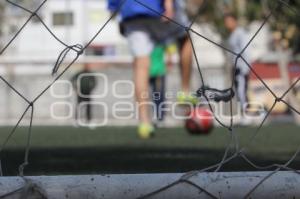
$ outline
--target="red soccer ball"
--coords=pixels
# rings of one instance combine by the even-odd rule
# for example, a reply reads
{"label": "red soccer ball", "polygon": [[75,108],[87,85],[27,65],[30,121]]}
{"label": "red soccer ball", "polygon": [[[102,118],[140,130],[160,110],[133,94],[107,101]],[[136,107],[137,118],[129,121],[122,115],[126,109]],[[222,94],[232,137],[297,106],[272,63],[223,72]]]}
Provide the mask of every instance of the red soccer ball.
{"label": "red soccer ball", "polygon": [[209,134],[212,130],[214,126],[214,117],[212,113],[208,108],[200,107],[195,107],[197,108],[193,108],[188,114],[189,117],[188,118],[185,123],[185,127],[187,131],[191,134],[196,135],[203,135]]}

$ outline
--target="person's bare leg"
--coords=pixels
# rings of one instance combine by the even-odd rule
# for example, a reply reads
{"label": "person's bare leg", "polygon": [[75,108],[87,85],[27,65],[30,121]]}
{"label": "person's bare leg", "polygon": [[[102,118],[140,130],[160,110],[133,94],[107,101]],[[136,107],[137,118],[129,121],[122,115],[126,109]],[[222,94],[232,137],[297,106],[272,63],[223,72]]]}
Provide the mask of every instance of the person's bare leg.
{"label": "person's bare leg", "polygon": [[191,70],[192,68],[192,48],[191,41],[188,39],[187,39],[182,43],[180,51],[180,63],[181,71],[182,87],[182,91],[186,94],[188,94],[190,91]]}
{"label": "person's bare leg", "polygon": [[151,124],[148,107],[149,98],[148,93],[149,95],[149,74],[150,60],[148,56],[144,56],[146,57],[141,57],[135,58],[134,65],[134,75],[135,91],[136,101],[138,104],[138,111],[140,122],[146,124]]}

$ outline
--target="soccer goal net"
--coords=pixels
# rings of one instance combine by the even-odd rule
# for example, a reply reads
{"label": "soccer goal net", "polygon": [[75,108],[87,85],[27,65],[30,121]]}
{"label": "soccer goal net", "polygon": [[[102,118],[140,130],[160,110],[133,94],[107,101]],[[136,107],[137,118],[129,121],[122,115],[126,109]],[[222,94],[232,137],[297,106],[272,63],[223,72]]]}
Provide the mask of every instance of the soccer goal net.
{"label": "soccer goal net", "polygon": [[[214,37],[212,32],[197,29],[201,25],[198,10],[188,26],[179,23],[175,20],[160,13],[142,0],[121,0],[116,12],[97,15],[93,9],[98,6],[105,9],[103,1],[73,1],[48,0],[38,1],[21,1],[8,0],[0,2],[3,13],[3,44],[0,52],[0,88],[1,96],[0,123],[12,125],[11,131],[5,133],[5,139],[1,140],[0,155],[0,198],[296,198],[300,197],[299,188],[300,175],[297,167],[290,166],[300,153],[299,149],[283,163],[276,163],[269,165],[259,165],[246,154],[248,146],[257,141],[259,134],[264,133],[262,128],[274,110],[284,106],[293,114],[293,121],[300,123],[299,90],[300,73],[291,70],[300,70],[295,65],[290,65],[293,55],[289,52],[287,42],[280,33],[274,34],[276,39],[275,50],[277,54],[270,59],[277,61],[277,76],[279,76],[279,87],[270,85],[263,77],[268,75],[269,70],[261,71],[264,66],[254,65],[248,62],[244,55],[249,48],[255,48],[253,44],[267,26],[284,29],[292,20],[292,30],[299,31],[299,2],[286,0],[262,1],[259,17],[259,24],[241,51],[237,52],[222,43],[221,37]],[[72,94],[72,76],[76,68],[95,64],[98,70],[112,66],[118,66],[122,69],[111,68],[95,76],[101,81],[112,81],[116,92],[131,102],[134,97],[123,91],[131,90],[132,84],[128,81],[131,77],[130,68],[132,60],[127,55],[117,58],[110,55],[124,52],[123,48],[113,49],[104,42],[99,46],[92,46],[96,40],[108,41],[114,38],[114,31],[118,31],[114,18],[126,3],[135,4],[147,9],[172,24],[185,31],[191,43],[197,73],[192,73],[197,80],[194,91],[199,93],[214,115],[215,122],[228,134],[229,142],[220,161],[213,165],[183,174],[96,175],[74,176],[30,177],[26,175],[26,167],[30,162],[32,130],[36,124],[57,125],[55,118],[64,118],[61,125],[71,125],[73,116],[70,106],[75,103]],[[262,90],[268,93],[268,97],[263,107],[267,108],[254,129],[246,144],[240,145],[234,118],[235,99],[231,98],[226,104],[228,114],[226,119],[219,117],[208,92],[222,92],[224,88],[232,93],[234,89],[234,75],[240,62],[246,65],[250,71],[252,79],[256,81],[252,86],[258,90],[253,97]],[[25,141],[23,161],[19,164],[18,177],[5,177],[2,167],[2,154],[9,141],[22,124],[28,128]],[[233,71],[228,72],[223,68],[203,66],[201,62],[205,59],[199,49],[199,41],[203,42],[206,49],[217,48],[215,56],[225,57],[224,53],[234,57]],[[223,166],[237,159],[241,159],[257,172],[222,172]],[[49,56],[41,59],[29,58],[32,52],[24,50],[24,46],[35,48],[42,46],[40,54]],[[225,1],[214,1],[213,7],[217,15],[230,8]],[[100,83],[96,93],[103,101],[111,104],[114,98],[101,96],[105,90]],[[93,27],[81,26],[72,30],[61,27],[75,25],[79,21],[84,26],[86,20],[94,21]],[[38,34],[44,32],[30,41],[22,41],[22,34]],[[203,9],[210,9],[210,1],[200,1]],[[242,6],[247,1],[234,1],[233,7]],[[171,79],[171,86],[177,87],[180,79]],[[78,13],[69,12],[72,8],[85,10]],[[13,34],[8,34],[6,23],[11,26]],[[202,53],[214,59],[213,55],[204,50]],[[102,56],[86,56],[91,52]],[[43,51],[47,46],[51,46],[50,51]],[[99,115],[106,111],[100,108]],[[16,57],[17,52],[24,58]],[[96,22],[100,20],[105,21],[101,24]],[[90,12],[86,12],[86,7],[90,8]],[[212,61],[211,65],[220,65]],[[299,127],[293,134],[299,133]],[[287,37],[292,33],[286,31]],[[97,115],[98,119],[105,116]],[[18,42],[20,48],[16,50]]]}

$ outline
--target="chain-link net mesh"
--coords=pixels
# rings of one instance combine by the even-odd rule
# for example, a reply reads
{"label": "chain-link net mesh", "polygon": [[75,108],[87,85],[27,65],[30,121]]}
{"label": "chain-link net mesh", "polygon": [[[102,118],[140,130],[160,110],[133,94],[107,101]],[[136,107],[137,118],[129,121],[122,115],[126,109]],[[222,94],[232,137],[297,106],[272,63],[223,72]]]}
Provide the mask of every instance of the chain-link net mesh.
{"label": "chain-link net mesh", "polygon": [[[233,99],[230,100],[230,115],[231,119],[229,125],[224,123],[214,114],[216,120],[222,127],[228,131],[231,140],[225,150],[223,157],[220,162],[212,166],[195,171],[189,172],[185,174],[178,180],[159,189],[154,192],[148,193],[145,189],[145,195],[139,198],[149,198],[178,185],[184,183],[197,188],[201,192],[212,198],[219,198],[219,196],[213,194],[204,188],[196,184],[189,179],[202,172],[217,172],[221,170],[224,165],[237,158],[241,158],[249,164],[253,168],[259,170],[271,170],[271,172],[257,183],[251,190],[246,193],[244,198],[248,198],[255,190],[273,175],[282,170],[292,171],[299,174],[297,170],[289,167],[298,155],[300,151],[300,147],[286,163],[282,164],[274,164],[267,166],[262,166],[258,165],[247,156],[245,152],[248,146],[255,141],[262,128],[273,109],[279,103],[284,103],[294,112],[300,116],[300,111],[295,107],[286,99],[288,94],[293,90],[300,80],[299,76],[281,96],[277,95],[268,85],[246,60],[243,56],[244,53],[266,24],[275,14],[281,13],[282,9],[287,9],[294,14],[295,17],[299,17],[299,11],[289,5],[289,1],[280,0],[272,1],[272,8],[269,9],[269,12],[263,20],[261,25],[246,45],[241,52],[235,52],[228,48],[210,39],[206,36],[201,34],[192,28],[193,24],[195,23],[196,17],[188,27],[159,13],[147,5],[141,0],[135,0],[132,2],[141,5],[164,18],[180,28],[185,30],[192,44],[193,55],[196,62],[200,78],[202,85],[206,85],[200,64],[196,52],[195,46],[192,39],[193,35],[199,37],[229,53],[235,57],[235,61],[234,72],[237,68],[237,62],[240,60],[246,64],[254,75],[273,96],[273,104],[256,129],[245,146],[241,147],[238,140],[236,129],[233,123]],[[0,148],[0,176],[4,176],[1,166],[1,156],[5,147],[16,131],[26,114],[30,113],[30,119],[23,163],[19,167],[19,175],[24,180],[25,184],[20,188],[2,196],[0,198],[5,198],[18,193],[21,198],[26,198],[30,195],[39,198],[44,198],[43,191],[39,190],[38,186],[33,183],[24,176],[24,169],[29,164],[29,160],[35,103],[44,95],[57,80],[59,80],[78,59],[86,49],[101,33],[104,29],[118,13],[121,8],[127,0],[123,0],[119,7],[99,29],[97,33],[91,38],[87,44],[68,44],[57,37],[38,14],[39,10],[46,4],[48,0],[44,0],[35,10],[31,10],[23,6],[19,3],[10,0],[6,0],[6,3],[16,7],[31,15],[16,33],[3,48],[0,52],[2,55],[19,35],[33,18],[37,19],[56,41],[62,45],[64,49],[59,55],[53,69],[54,80],[45,88],[32,100],[25,97],[20,90],[17,89],[7,81],[4,77],[0,76],[1,81],[11,89],[18,96],[27,103],[27,107],[12,130],[10,131]],[[210,107],[211,111],[215,112],[210,104],[210,100],[205,91],[212,88],[205,87],[201,87],[200,91]],[[65,59],[71,52],[76,54],[63,70],[60,67],[63,63]],[[233,90],[234,84],[234,79],[231,79],[231,87],[227,91]]]}

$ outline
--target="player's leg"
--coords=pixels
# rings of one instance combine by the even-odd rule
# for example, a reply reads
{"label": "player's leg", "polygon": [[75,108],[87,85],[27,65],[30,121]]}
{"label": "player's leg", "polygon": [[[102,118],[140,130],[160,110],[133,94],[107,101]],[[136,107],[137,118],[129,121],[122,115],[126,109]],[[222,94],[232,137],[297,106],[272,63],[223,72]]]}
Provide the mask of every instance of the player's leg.
{"label": "player's leg", "polygon": [[77,96],[76,104],[75,111],[75,118],[76,122],[78,122],[80,118],[79,119],[80,111],[79,113],[80,109],[79,108],[82,101],[84,101],[81,99],[83,98],[78,95]]}
{"label": "player's leg", "polygon": [[138,130],[139,136],[142,138],[147,138],[151,136],[153,132],[153,125],[152,127],[149,111],[149,75],[150,59],[150,55],[153,49],[154,45],[148,34],[144,31],[135,31],[130,32],[127,36],[129,42],[129,46],[131,50],[134,57],[134,73],[135,95],[138,109],[138,113],[140,124]]}
{"label": "player's leg", "polygon": [[[186,102],[195,104],[198,102],[197,98],[190,94],[190,85],[192,69],[193,55],[191,42],[187,34],[186,30],[181,27],[178,27],[178,25],[173,24],[177,29],[174,39],[178,43],[179,57],[179,63],[181,74],[180,72],[181,78],[181,90],[178,94],[177,98],[179,103],[184,103]],[[182,0],[176,0],[174,1],[175,7],[175,13],[174,20],[178,23],[182,25],[182,26],[189,27],[191,23],[189,19],[188,18],[186,11],[186,2]]]}
{"label": "player's leg", "polygon": [[77,96],[75,109],[74,114],[75,114],[75,118],[74,118],[75,120],[73,125],[75,126],[73,127],[79,127],[81,123],[82,123],[84,118],[82,117],[82,114],[86,113],[85,112],[85,108],[86,108],[85,106],[81,106],[85,101],[85,99],[81,96],[78,94]]}
{"label": "player's leg", "polygon": [[250,118],[245,117],[245,114],[248,108],[249,108],[247,92],[248,86],[248,79],[249,75],[248,74],[244,74],[238,69],[236,73],[235,74],[235,87],[237,95],[238,101],[239,101],[242,114],[241,117],[241,121],[238,123],[241,125],[250,125],[252,122]]}
{"label": "player's leg", "polygon": [[237,94],[238,99],[241,105],[242,110],[244,110],[248,104],[247,90],[248,80],[248,76],[244,74],[242,74],[238,69],[235,75],[235,86]]}
{"label": "player's leg", "polygon": [[192,45],[190,39],[186,36],[184,36],[179,39],[178,38],[178,43],[180,60],[179,67],[180,65],[181,77],[181,92],[178,93],[178,100],[181,104],[186,102],[196,104],[198,101],[196,97],[190,93],[190,85],[192,69],[192,60],[193,62],[192,55]]}
{"label": "player's leg", "polygon": [[165,105],[164,103],[166,99],[165,100],[166,86],[166,76],[164,75],[159,77],[157,78],[159,78],[159,82],[157,83],[158,91],[160,94],[159,93],[158,106],[159,104],[158,109],[158,119],[159,121],[163,121],[165,117],[165,112],[161,110],[164,110],[165,109]]}
{"label": "player's leg", "polygon": [[159,102],[158,100],[160,96],[159,95],[157,85],[157,79],[160,77],[150,77],[149,81],[151,90],[151,94],[150,95],[155,106],[153,108],[153,117],[154,117],[156,118],[153,118],[157,120],[159,117]]}
{"label": "player's leg", "polygon": [[152,97],[154,104],[155,102],[155,107],[156,119],[159,121],[163,121],[165,113],[162,111],[164,108],[163,104],[165,100],[165,75],[161,75],[163,76],[159,76],[150,78],[150,82],[152,90]]}
{"label": "player's leg", "polygon": [[182,80],[181,89],[185,94],[189,94],[190,90],[191,71],[192,67],[192,50],[191,41],[187,38],[189,37],[186,37],[179,39],[179,44],[180,60],[181,78]]}
{"label": "player's leg", "polygon": [[92,107],[91,102],[91,98],[87,97],[85,102],[87,103],[86,108],[86,116],[87,122],[90,122],[92,118],[92,110],[91,105]]}
{"label": "player's leg", "polygon": [[135,92],[136,100],[139,106],[139,114],[140,122],[143,123],[150,124],[151,122],[149,117],[148,110],[147,102],[149,101],[148,94],[149,90],[148,89],[149,85],[147,79],[148,81],[148,73],[147,71],[149,67],[150,62],[149,57],[145,56],[143,56],[135,58],[134,63],[134,74]]}
{"label": "player's leg", "polygon": [[[150,79],[150,83],[152,90],[152,102],[153,100],[155,106],[154,109],[154,114],[156,117],[157,122],[162,121],[163,119],[163,113],[160,111],[163,110],[163,104],[165,96],[165,79],[164,77],[167,71],[166,69],[165,58],[165,52],[166,50],[164,46],[162,45],[157,44],[151,55],[151,61],[150,74],[151,78]],[[157,127],[158,123],[156,123]]]}

